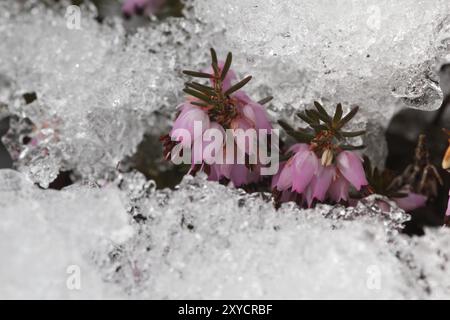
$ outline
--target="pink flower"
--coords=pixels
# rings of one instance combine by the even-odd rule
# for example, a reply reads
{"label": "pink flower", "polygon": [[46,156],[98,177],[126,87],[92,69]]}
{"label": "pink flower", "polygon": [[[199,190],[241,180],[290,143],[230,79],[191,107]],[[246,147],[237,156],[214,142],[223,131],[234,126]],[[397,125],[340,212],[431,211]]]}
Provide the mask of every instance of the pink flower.
{"label": "pink flower", "polygon": [[303,193],[307,186],[318,173],[319,165],[319,160],[313,151],[308,149],[302,152],[297,152],[293,159],[292,180],[292,191],[299,193]]}
{"label": "pink flower", "polygon": [[280,168],[279,174],[275,175],[271,185],[279,191],[283,192],[287,191],[297,193],[302,195],[302,202],[307,204],[308,208],[312,205],[314,200],[320,201],[324,201],[328,198],[335,202],[348,201],[349,186],[352,185],[359,190],[363,186],[368,184],[362,165],[362,161],[360,157],[354,153],[349,151],[343,151],[337,156],[335,164],[323,165],[316,154],[308,144],[300,143],[292,146],[288,151],[295,154]]}
{"label": "pink flower", "polygon": [[329,191],[329,195],[332,201],[336,202],[337,203],[341,201],[341,200],[346,201],[348,201],[348,192],[350,184],[340,173],[335,176],[335,180],[331,183]]}
{"label": "pink flower", "polygon": [[346,179],[358,190],[363,186],[368,184],[363,167],[362,163],[362,159],[359,155],[354,152],[348,151],[342,151],[337,157],[337,166],[339,170]]}
{"label": "pink flower", "polygon": [[182,110],[179,115],[175,121],[172,129],[170,135],[173,140],[178,141],[184,144],[182,137],[178,131],[177,133],[177,129],[184,129],[188,131],[190,135],[191,139],[190,143],[192,144],[194,140],[199,138],[197,132],[197,137],[194,133],[194,123],[197,121],[201,122],[203,131],[210,127],[210,121],[207,113],[201,108],[196,106],[189,103],[184,103],[178,107]]}
{"label": "pink flower", "polygon": [[392,198],[396,203],[399,207],[408,212],[424,206],[426,206],[425,205],[427,201],[427,197],[421,194],[414,193],[409,191],[406,197],[396,198]]}
{"label": "pink flower", "polygon": [[[273,190],[276,190],[280,177],[283,172],[286,172],[282,169],[284,169],[287,163],[288,162],[281,162],[280,165],[278,173],[273,176],[271,185]],[[286,189],[285,189],[281,191],[281,194],[278,200],[280,202],[284,202],[293,201],[295,197],[295,193],[292,192]]]}
{"label": "pink flower", "polygon": [[331,165],[324,167],[319,163],[319,167],[318,174],[314,176],[311,182],[306,191],[305,195],[308,207],[311,207],[313,200],[324,201],[326,197],[328,191],[336,173],[335,171],[335,167]]}
{"label": "pink flower", "polygon": [[[194,105],[190,102],[201,102],[198,98],[191,98],[177,107],[180,111],[169,134],[171,139],[183,144],[183,146],[188,146],[188,140],[184,141],[177,129],[185,129],[191,136],[190,143],[192,147],[195,141],[201,143],[204,149],[211,142],[203,140],[203,132],[210,128],[219,129],[225,135],[225,129],[237,130],[240,129],[244,130],[255,129],[257,133],[259,129],[266,129],[269,135],[272,128],[264,107],[260,104],[251,100],[244,91],[239,90],[231,94],[228,105],[233,109],[228,113],[212,113],[211,111],[214,106],[206,107]],[[218,181],[226,178],[236,186],[240,186],[257,182],[261,179],[260,170],[260,166],[258,163],[250,165],[242,164],[237,164],[236,147],[234,159],[230,159],[230,155],[226,153],[225,146],[225,141],[222,141],[223,157],[223,164],[215,163],[211,163],[211,159],[207,156],[195,152],[195,147],[192,151],[192,163],[190,173],[199,170],[207,172],[209,180]],[[222,82],[222,91],[224,92],[231,87],[232,83],[236,80],[236,75],[234,71],[230,69]],[[244,152],[248,155],[257,155],[257,141],[247,139]],[[194,133],[194,122],[201,121],[203,131]],[[222,61],[218,63],[220,70],[225,65]],[[213,74],[212,67],[204,71]],[[240,136],[235,133],[235,142],[237,142]],[[211,78],[211,85],[215,86],[215,80]],[[172,146],[166,141],[167,145]]]}
{"label": "pink flower", "polygon": [[122,6],[122,11],[125,16],[131,16],[137,14],[142,14],[149,15],[157,13],[165,2],[167,0],[125,0]]}

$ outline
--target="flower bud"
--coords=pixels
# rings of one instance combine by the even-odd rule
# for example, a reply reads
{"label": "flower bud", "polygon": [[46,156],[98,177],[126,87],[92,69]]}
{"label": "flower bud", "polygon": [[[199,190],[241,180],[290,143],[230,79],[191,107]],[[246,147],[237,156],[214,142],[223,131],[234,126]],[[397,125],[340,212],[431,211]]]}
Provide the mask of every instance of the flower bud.
{"label": "flower bud", "polygon": [[322,154],[321,161],[322,166],[326,167],[327,166],[331,165],[333,160],[333,152],[329,149],[327,147]]}

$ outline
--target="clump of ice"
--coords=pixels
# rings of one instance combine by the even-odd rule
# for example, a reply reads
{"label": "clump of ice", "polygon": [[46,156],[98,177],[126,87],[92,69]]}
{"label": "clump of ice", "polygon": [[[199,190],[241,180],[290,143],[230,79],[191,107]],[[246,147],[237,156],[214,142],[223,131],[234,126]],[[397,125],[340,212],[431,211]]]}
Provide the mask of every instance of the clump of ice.
{"label": "clump of ice", "polygon": [[[139,173],[125,173],[114,182],[100,188],[90,183],[80,183],[60,191],[44,190],[35,186],[21,173],[10,170],[0,170],[0,254],[2,258],[0,269],[0,298],[7,298],[208,298],[226,299],[339,298],[381,298],[388,299],[450,297],[446,268],[450,232],[430,230],[425,237],[413,239],[400,235],[396,232],[408,216],[394,205],[388,215],[381,214],[373,203],[382,199],[368,199],[354,208],[323,206],[303,211],[289,202],[276,211],[266,194],[251,194],[206,181],[206,177],[186,177],[176,190],[158,190]],[[73,278],[80,275],[79,283]]]}
{"label": "clump of ice", "polygon": [[[57,119],[58,124],[53,130],[60,133],[36,152],[30,151],[28,155],[47,149],[49,155],[44,158],[29,156],[19,160],[18,168],[29,171],[32,179],[45,187],[54,178],[56,171],[73,169],[85,177],[107,176],[126,155],[132,154],[145,131],[160,135],[167,127],[167,120],[173,116],[175,106],[182,100],[181,89],[185,80],[179,71],[184,68],[199,69],[208,64],[208,48],[213,44],[222,56],[230,49],[234,54],[234,67],[242,75],[249,73],[255,76],[247,87],[256,99],[272,94],[276,97],[268,107],[274,119],[292,115],[293,111],[310,106],[313,100],[322,100],[326,108],[331,109],[340,101],[347,109],[354,104],[361,105],[361,116],[356,119],[355,128],[368,127],[369,133],[365,141],[376,165],[382,163],[385,153],[382,131],[400,104],[427,110],[436,109],[443,100],[437,73],[440,63],[449,59],[449,2],[440,0],[433,3],[404,0],[396,2],[362,1],[325,2],[309,1],[211,1],[199,0],[187,5],[186,17],[154,22],[132,35],[126,33],[117,20],[111,19],[100,25],[94,18],[96,12],[86,7],[81,8],[80,29],[75,28],[63,8],[52,11],[32,1],[16,2],[9,1],[0,3],[0,76],[0,117],[10,113],[29,118],[38,128]],[[30,104],[25,104],[21,94],[35,92],[38,98]]]}
{"label": "clump of ice", "polygon": [[[0,17],[0,74],[10,81],[2,86],[1,102],[7,103],[9,112],[30,119],[33,124],[36,135],[40,135],[40,129],[44,127],[55,132],[53,139],[39,143],[37,151],[30,145],[22,146],[18,153],[26,153],[18,162],[18,167],[32,173],[30,177],[45,187],[56,177],[55,172],[74,169],[83,176],[96,178],[114,170],[120,160],[134,152],[145,131],[159,134],[166,129],[167,121],[173,114],[176,106],[181,99],[183,81],[180,70],[184,65],[197,65],[204,61],[210,37],[201,38],[198,34],[198,23],[174,19],[161,23],[156,23],[132,36],[126,34],[119,23],[113,20],[102,25],[94,20],[95,12],[83,7],[80,13],[80,28],[73,27],[64,12],[50,10],[38,5],[29,12],[23,11],[18,3],[2,1]],[[37,99],[27,105],[21,95],[32,92],[36,93]],[[44,148],[47,153],[47,157],[34,157]],[[156,114],[166,115],[163,121]]]}
{"label": "clump of ice", "polygon": [[361,116],[355,123],[354,129],[367,128],[368,133],[364,142],[368,145],[366,152],[377,166],[382,166],[386,155],[386,146],[383,133],[393,115],[402,107],[410,107],[425,110],[434,110],[440,107],[443,99],[438,73],[442,64],[450,61],[450,2],[442,0],[432,2],[411,0],[391,1],[387,0],[299,1],[233,0],[229,1],[209,0],[200,0],[195,2],[196,15],[209,25],[224,29],[224,39],[215,39],[216,46],[223,50],[231,50],[238,58],[237,69],[253,75],[252,85],[261,95],[270,94],[275,97],[271,106],[276,114],[290,116],[294,111],[311,108],[314,100],[321,100],[326,108],[332,110],[339,101],[348,108],[352,105],[359,105]]}
{"label": "clump of ice", "polygon": [[237,0],[221,1],[200,0],[195,4],[196,12],[205,22],[221,27],[225,30],[226,46],[247,57],[247,61],[241,61],[242,67],[252,71],[256,76],[255,81],[270,87],[277,98],[274,102],[280,110],[288,104],[296,107],[322,97],[333,101],[359,104],[371,113],[389,113],[384,117],[388,119],[394,111],[394,100],[389,98],[391,94],[407,105],[426,110],[438,108],[443,100],[436,68],[449,55],[450,7],[449,1],[441,0],[432,2],[407,0],[397,1],[348,0],[342,1],[269,1],[255,0],[241,1]]}
{"label": "clump of ice", "polygon": [[139,226],[136,236],[113,251],[110,269],[106,274],[107,281],[120,284],[131,297],[159,299],[194,299],[345,298],[411,298],[424,296],[423,288],[415,287],[413,274],[405,273],[402,263],[394,254],[395,250],[389,245],[390,233],[385,231],[393,230],[392,221],[405,222],[406,214],[397,208],[396,216],[371,216],[368,210],[337,208],[323,206],[309,210],[300,210],[290,203],[276,211],[266,196],[258,194],[251,195],[199,178],[186,177],[176,191],[164,190],[151,191],[150,196],[141,190],[132,202],[133,215]]}
{"label": "clump of ice", "polygon": [[94,189],[86,187],[70,189],[66,191],[42,190],[37,187],[23,175],[15,171],[4,169],[0,172],[0,253],[2,260],[0,267],[0,299],[39,299],[112,298],[120,296],[119,288],[103,282],[100,273],[95,267],[94,261],[107,259],[106,252],[115,244],[120,244],[132,235],[133,229],[127,222],[128,218],[118,190],[114,188]]}

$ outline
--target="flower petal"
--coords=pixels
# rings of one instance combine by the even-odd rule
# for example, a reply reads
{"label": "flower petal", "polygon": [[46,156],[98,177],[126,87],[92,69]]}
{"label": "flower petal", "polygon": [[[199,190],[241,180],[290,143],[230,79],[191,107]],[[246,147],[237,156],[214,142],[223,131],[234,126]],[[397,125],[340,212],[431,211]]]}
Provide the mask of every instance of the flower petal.
{"label": "flower petal", "polygon": [[342,200],[346,201],[348,200],[348,196],[349,182],[340,174],[339,173],[333,182],[332,182],[328,191],[328,193],[331,199],[336,202],[340,202]]}
{"label": "flower petal", "polygon": [[362,160],[359,155],[354,152],[350,151],[342,151],[337,157],[337,166],[339,170],[346,179],[358,190],[360,190],[362,186],[369,184],[366,179],[364,170],[362,164]]}
{"label": "flower petal", "polygon": [[[191,142],[200,137],[203,132],[210,127],[210,121],[208,115],[201,109],[197,107],[185,107],[187,110],[183,110],[175,121],[171,131],[170,136],[175,140],[182,142],[182,138],[176,134],[175,130],[180,129],[184,129],[188,131],[191,136]],[[194,125],[196,121],[201,122],[202,130],[201,132],[194,132]]]}
{"label": "flower petal", "polygon": [[276,185],[277,189],[281,191],[286,190],[292,186],[292,181],[293,163],[288,161],[280,171],[280,174],[277,180]]}
{"label": "flower petal", "polygon": [[319,160],[313,151],[298,152],[294,157],[294,164],[292,190],[302,194],[306,188],[311,181],[314,176],[317,172],[319,164]]}
{"label": "flower petal", "polygon": [[411,211],[418,208],[425,206],[427,199],[427,197],[421,194],[414,193],[410,192],[406,197],[399,198],[395,198],[391,199],[396,202],[399,207],[406,211]]}
{"label": "flower petal", "polygon": [[335,175],[335,166],[331,165],[324,167],[320,165],[318,175],[315,176],[311,184],[313,191],[312,195],[312,199],[316,199],[320,201],[324,200],[328,190],[329,189]]}

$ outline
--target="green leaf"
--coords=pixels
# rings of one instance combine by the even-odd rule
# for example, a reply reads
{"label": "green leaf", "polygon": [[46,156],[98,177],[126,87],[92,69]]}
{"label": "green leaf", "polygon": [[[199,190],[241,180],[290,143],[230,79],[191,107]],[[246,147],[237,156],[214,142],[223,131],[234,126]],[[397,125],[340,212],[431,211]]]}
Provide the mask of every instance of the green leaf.
{"label": "green leaf", "polygon": [[363,135],[367,132],[364,130],[360,130],[362,131],[347,132],[341,131],[340,134],[345,137],[356,137],[362,135]]}
{"label": "green leaf", "polygon": [[313,120],[314,125],[315,124],[319,124],[320,122],[320,120],[318,114],[315,110],[310,110],[306,109],[305,112],[308,117],[312,120]]}
{"label": "green leaf", "polygon": [[187,70],[183,70],[182,72],[187,75],[195,77],[204,78],[212,78],[214,77],[210,74],[202,72],[193,71]]}
{"label": "green leaf", "polygon": [[398,198],[403,198],[408,196],[408,194],[407,193],[397,192],[395,194],[394,192],[391,196],[391,197]]}
{"label": "green leaf", "polygon": [[212,48],[210,49],[212,61],[212,65],[214,65],[218,66],[218,61],[216,51],[215,52],[214,48]]}
{"label": "green leaf", "polygon": [[332,121],[334,126],[336,126],[338,124],[342,117],[343,113],[342,104],[340,103],[338,103],[336,107],[335,113]]}
{"label": "green leaf", "polygon": [[200,92],[194,90],[189,88],[184,88],[183,91],[188,94],[193,96],[208,103],[212,103],[209,97]]}
{"label": "green leaf", "polygon": [[269,96],[267,97],[262,99],[257,102],[259,104],[263,105],[269,102],[273,99],[273,96]]}
{"label": "green leaf", "polygon": [[190,104],[201,107],[208,107],[211,105],[204,103],[195,101],[191,101]]}
{"label": "green leaf", "polygon": [[343,127],[346,124],[355,116],[359,109],[359,108],[360,107],[356,106],[347,114],[342,118],[337,126],[337,129],[339,129]]}
{"label": "green leaf", "polygon": [[229,95],[234,92],[240,89],[248,83],[252,78],[252,76],[248,76],[244,78],[244,79],[230,87],[224,94],[225,96]]}
{"label": "green leaf", "polygon": [[186,85],[184,86],[190,87],[205,94],[205,95],[212,96],[210,95],[215,95],[214,89],[210,87],[206,86],[196,82],[188,82],[184,84]]}
{"label": "green leaf", "polygon": [[278,120],[278,124],[286,131],[286,133],[297,141],[306,143],[310,142],[313,138],[314,137],[304,132],[297,131],[289,125],[289,124],[282,120]]}
{"label": "green leaf", "polygon": [[316,131],[316,132],[328,130],[329,129],[326,125],[320,124],[311,124],[311,127],[315,129]]}
{"label": "green leaf", "polygon": [[326,111],[319,102],[315,101],[314,100],[314,104],[318,112],[318,115],[320,119],[324,122],[328,124],[331,124],[331,118]]}
{"label": "green leaf", "polygon": [[363,145],[356,146],[348,145],[340,145],[340,148],[344,150],[360,150],[365,148],[367,146]]}
{"label": "green leaf", "polygon": [[220,76],[220,71],[219,69],[217,55],[214,49],[213,48],[209,49],[211,50],[212,66],[214,72],[215,78],[219,78]]}
{"label": "green leaf", "polygon": [[230,68],[232,61],[232,54],[230,51],[227,55],[226,60],[224,64],[223,68],[221,72],[221,80],[223,81],[225,78]]}
{"label": "green leaf", "polygon": [[299,117],[304,121],[309,124],[315,123],[315,120],[312,119],[306,115],[306,112],[298,112],[300,113],[295,114]]}

